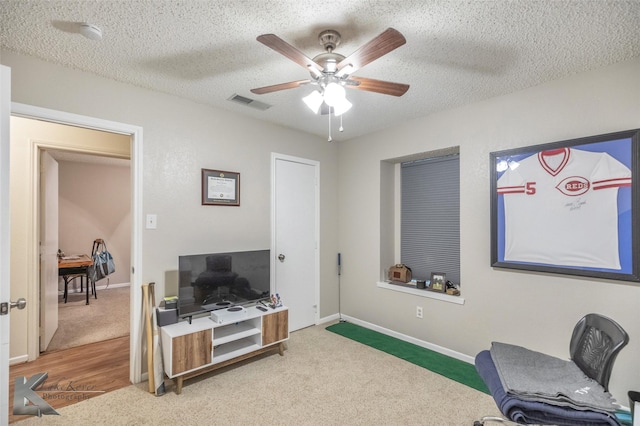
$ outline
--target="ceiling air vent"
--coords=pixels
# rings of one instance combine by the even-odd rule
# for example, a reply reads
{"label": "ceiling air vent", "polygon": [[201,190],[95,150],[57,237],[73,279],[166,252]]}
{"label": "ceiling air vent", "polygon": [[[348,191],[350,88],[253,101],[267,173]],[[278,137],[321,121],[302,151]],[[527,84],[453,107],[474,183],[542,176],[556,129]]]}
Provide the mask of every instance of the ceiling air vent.
{"label": "ceiling air vent", "polygon": [[269,109],[272,105],[261,102],[242,96],[235,94],[233,94],[228,100],[247,106],[253,108],[263,111]]}

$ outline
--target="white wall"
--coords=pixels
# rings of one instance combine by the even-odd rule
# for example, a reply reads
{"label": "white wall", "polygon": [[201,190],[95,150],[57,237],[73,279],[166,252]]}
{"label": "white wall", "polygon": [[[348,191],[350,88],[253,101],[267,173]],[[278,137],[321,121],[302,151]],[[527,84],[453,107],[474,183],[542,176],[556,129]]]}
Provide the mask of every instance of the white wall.
{"label": "white wall", "polygon": [[[471,356],[489,347],[491,341],[504,341],[566,358],[572,329],[576,322],[588,312],[598,312],[617,320],[631,336],[630,344],[619,355],[610,383],[613,395],[627,405],[626,391],[640,387],[640,285],[624,282],[495,269],[490,266],[490,233],[489,152],[618,131],[640,128],[640,61],[634,61],[556,81],[516,93],[425,117],[379,133],[340,144],[339,155],[340,190],[339,203],[340,250],[343,254],[342,295],[341,309],[344,314]],[[380,212],[388,214],[385,204],[392,200],[380,200],[380,161],[386,159],[460,145],[461,191],[461,284],[465,305],[458,305],[378,288],[379,270],[390,265],[380,265]],[[424,319],[416,319],[416,305],[424,306]]]}
{"label": "white wall", "polygon": [[[180,254],[270,248],[270,153],[275,152],[319,161],[321,178],[320,211],[321,240],[320,255],[320,315],[325,316],[337,312],[337,277],[335,273],[335,257],[337,250],[337,145],[322,138],[255,120],[172,96],[108,80],[85,73],[2,50],[1,63],[12,68],[12,101],[30,105],[139,126],[143,127],[143,214],[154,213],[159,217],[157,230],[143,230],[143,261],[137,272],[142,274],[142,282],[156,282],[158,298],[163,296],[166,284],[168,293],[177,294],[177,261]],[[201,172],[202,168],[226,170],[241,173],[241,205],[237,207],[201,206]],[[11,356],[16,357],[27,351],[12,345]]]}

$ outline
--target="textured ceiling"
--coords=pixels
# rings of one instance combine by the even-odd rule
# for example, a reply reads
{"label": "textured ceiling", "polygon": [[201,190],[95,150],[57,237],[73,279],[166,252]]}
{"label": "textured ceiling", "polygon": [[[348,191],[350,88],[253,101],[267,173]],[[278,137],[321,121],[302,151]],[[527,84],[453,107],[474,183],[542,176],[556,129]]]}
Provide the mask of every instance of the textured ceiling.
{"label": "textured ceiling", "polygon": [[[119,81],[172,94],[327,138],[329,117],[312,115],[300,99],[314,89],[312,85],[264,95],[253,95],[249,89],[308,78],[306,70],[255,40],[259,34],[274,33],[312,58],[323,50],[316,36],[326,28],[341,32],[342,42],[335,51],[347,56],[390,26],[404,34],[408,43],[358,70],[354,75],[409,84],[411,89],[401,98],[356,90],[347,90],[347,98],[355,105],[344,117],[344,133],[338,133],[334,122],[334,140],[346,140],[434,112],[509,93],[580,72],[640,57],[640,1],[563,1],[559,0],[459,1],[294,0],[208,1],[114,1],[0,0],[0,45],[5,49],[96,74]],[[88,40],[76,32],[79,22],[89,22],[103,29],[102,41]],[[226,100],[236,94],[272,105],[271,109],[261,111]]]}

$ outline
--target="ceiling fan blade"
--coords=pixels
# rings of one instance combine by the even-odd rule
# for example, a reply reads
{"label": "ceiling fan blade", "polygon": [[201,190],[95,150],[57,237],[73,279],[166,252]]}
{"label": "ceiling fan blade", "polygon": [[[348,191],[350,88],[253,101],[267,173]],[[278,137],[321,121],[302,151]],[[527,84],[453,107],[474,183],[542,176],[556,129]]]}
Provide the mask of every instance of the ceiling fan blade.
{"label": "ceiling fan blade", "polygon": [[301,80],[268,86],[249,90],[255,94],[264,94],[282,90],[296,88],[302,85],[310,83],[310,80]]}
{"label": "ceiling fan blade", "polygon": [[406,93],[410,86],[406,84],[385,81],[368,78],[358,77],[353,76],[348,79],[360,83],[357,85],[348,84],[344,86],[348,88],[363,90],[394,96],[401,96]]}
{"label": "ceiling fan blade", "polygon": [[347,66],[351,66],[346,74],[351,74],[360,68],[399,47],[406,43],[405,37],[398,31],[392,28],[388,29],[364,45],[358,50],[341,61],[337,66],[338,72]]}
{"label": "ceiling fan blade", "polygon": [[257,37],[257,40],[263,44],[288,58],[298,64],[307,69],[314,68],[320,71],[324,70],[321,66],[308,57],[302,52],[279,37],[273,34],[265,34]]}

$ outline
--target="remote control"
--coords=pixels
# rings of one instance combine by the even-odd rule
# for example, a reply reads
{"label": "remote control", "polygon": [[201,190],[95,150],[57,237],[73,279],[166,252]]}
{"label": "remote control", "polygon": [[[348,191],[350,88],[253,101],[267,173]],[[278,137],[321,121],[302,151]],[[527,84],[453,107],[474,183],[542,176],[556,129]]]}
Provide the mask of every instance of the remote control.
{"label": "remote control", "polygon": [[268,309],[262,306],[257,306],[257,309],[262,310],[260,311],[266,312],[267,310]]}

